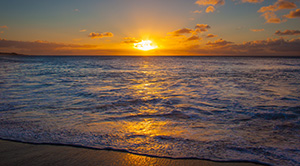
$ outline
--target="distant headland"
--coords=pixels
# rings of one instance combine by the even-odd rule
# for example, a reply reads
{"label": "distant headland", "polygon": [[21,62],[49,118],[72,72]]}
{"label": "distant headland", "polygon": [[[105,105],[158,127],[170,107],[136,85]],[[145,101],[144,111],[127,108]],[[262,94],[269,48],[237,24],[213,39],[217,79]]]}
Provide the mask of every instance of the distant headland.
{"label": "distant headland", "polygon": [[0,55],[24,55],[26,54],[21,54],[13,52],[0,52]]}

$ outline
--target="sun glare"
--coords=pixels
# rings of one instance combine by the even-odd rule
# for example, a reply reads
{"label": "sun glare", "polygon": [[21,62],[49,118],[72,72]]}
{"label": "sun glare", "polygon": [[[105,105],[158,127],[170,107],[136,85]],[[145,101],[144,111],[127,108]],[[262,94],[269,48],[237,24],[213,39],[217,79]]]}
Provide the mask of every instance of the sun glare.
{"label": "sun glare", "polygon": [[134,48],[145,51],[151,50],[157,48],[157,46],[155,45],[153,45],[152,41],[148,40],[142,40],[141,42],[137,43],[134,44]]}

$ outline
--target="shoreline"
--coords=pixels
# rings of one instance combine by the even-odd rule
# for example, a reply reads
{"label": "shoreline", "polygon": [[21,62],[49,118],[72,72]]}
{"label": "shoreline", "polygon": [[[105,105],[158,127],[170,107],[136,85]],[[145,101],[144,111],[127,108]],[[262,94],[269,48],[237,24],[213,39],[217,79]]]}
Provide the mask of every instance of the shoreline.
{"label": "shoreline", "polygon": [[113,165],[111,166],[120,165],[162,165],[169,166],[173,165],[177,166],[181,165],[202,166],[258,166],[264,164],[260,164],[252,162],[236,161],[222,162],[198,159],[187,158],[177,159],[170,158],[164,157],[156,157],[144,155],[135,154],[119,150],[111,150],[113,149],[102,150],[94,148],[89,148],[78,146],[56,144],[45,144],[27,143],[16,141],[0,139],[0,165],[46,165],[72,165],[76,166],[85,165]]}

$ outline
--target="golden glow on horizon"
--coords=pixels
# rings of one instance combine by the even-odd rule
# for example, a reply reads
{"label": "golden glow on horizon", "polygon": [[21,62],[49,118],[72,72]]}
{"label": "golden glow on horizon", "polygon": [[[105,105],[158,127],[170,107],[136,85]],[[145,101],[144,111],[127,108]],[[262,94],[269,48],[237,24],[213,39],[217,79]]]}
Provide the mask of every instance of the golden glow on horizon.
{"label": "golden glow on horizon", "polygon": [[157,46],[153,44],[151,40],[142,40],[141,42],[137,43],[134,44],[134,48],[141,50],[146,51],[152,50],[157,48]]}

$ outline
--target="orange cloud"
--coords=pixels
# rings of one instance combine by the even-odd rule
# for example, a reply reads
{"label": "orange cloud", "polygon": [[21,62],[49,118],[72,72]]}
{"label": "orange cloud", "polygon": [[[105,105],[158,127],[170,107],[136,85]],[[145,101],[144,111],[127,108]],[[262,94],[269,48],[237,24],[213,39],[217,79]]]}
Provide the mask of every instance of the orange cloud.
{"label": "orange cloud", "polygon": [[287,9],[292,9],[297,7],[297,5],[295,3],[283,0],[280,0],[274,4],[276,5],[278,10]]}
{"label": "orange cloud", "polygon": [[202,13],[202,11],[196,10],[192,12],[194,13],[198,13],[198,14]]}
{"label": "orange cloud", "polygon": [[256,32],[261,32],[265,30],[263,29],[251,29],[251,31]]}
{"label": "orange cloud", "polygon": [[99,33],[91,32],[93,33],[90,33],[88,37],[92,38],[93,39],[100,38],[109,37],[113,37],[114,36],[113,33],[109,32]]}
{"label": "orange cloud", "polygon": [[215,10],[216,9],[212,6],[210,6],[206,8],[206,13],[212,12],[212,14]]}
{"label": "orange cloud", "polygon": [[225,4],[225,0],[198,0],[194,3],[197,4],[200,6],[208,6],[205,11],[207,13],[211,13],[209,12],[213,13],[215,11],[215,7],[213,7],[217,5],[221,6]]}
{"label": "orange cloud", "polygon": [[242,0],[243,3],[261,3],[265,0]]}
{"label": "orange cloud", "polygon": [[276,11],[286,9],[292,9],[297,7],[295,3],[284,0],[278,0],[278,1],[274,3],[274,5],[265,6],[260,8],[258,11],[259,12],[264,13],[262,12],[273,11],[273,12]]}
{"label": "orange cloud", "polygon": [[187,28],[183,28],[172,32],[167,33],[173,36],[182,36],[184,34],[190,34],[194,33],[194,30],[192,29]]}
{"label": "orange cloud", "polygon": [[210,26],[206,24],[197,24],[195,27],[195,29],[185,28],[180,29],[172,32],[167,33],[175,37],[188,37],[184,35],[186,35],[191,36],[187,38],[186,41],[201,40],[201,39],[198,35],[198,33],[200,33],[208,31],[209,28],[210,30]]}
{"label": "orange cloud", "polygon": [[213,42],[210,42],[210,41],[205,45],[208,45],[212,47],[221,47],[232,44],[234,42],[230,42],[222,39],[219,39]]}
{"label": "orange cloud", "polygon": [[225,4],[225,0],[198,0],[194,3],[197,4],[200,6],[204,6],[213,5],[213,6],[218,5],[224,5]]}
{"label": "orange cloud", "polygon": [[291,11],[289,14],[285,15],[284,16],[284,17],[289,18],[293,18],[300,17],[300,9],[296,9],[295,11]]}
{"label": "orange cloud", "polygon": [[136,38],[132,37],[125,37],[123,42],[121,43],[130,44],[138,43],[142,40],[137,40]]}
{"label": "orange cloud", "polygon": [[[285,0],[278,0],[278,1],[273,4],[274,5],[264,6],[262,7],[257,11],[264,14],[260,15],[263,16],[265,19],[267,23],[280,23],[285,21],[287,20],[282,20],[276,16],[275,12],[279,10],[290,9],[296,8],[298,6],[293,2],[292,2]],[[289,16],[287,15],[284,17],[289,18]]]}
{"label": "orange cloud", "polygon": [[41,40],[38,40],[34,41],[34,43],[50,43],[47,41]]}
{"label": "orange cloud", "polygon": [[280,18],[278,18],[276,14],[273,12],[265,12],[265,13],[260,16],[263,16],[264,17],[267,23],[281,23],[282,22]]}
{"label": "orange cloud", "polygon": [[202,39],[198,36],[193,35],[193,36],[190,37],[186,40],[189,41],[200,40]]}
{"label": "orange cloud", "polygon": [[82,30],[79,31],[81,32],[86,32],[87,30],[86,29],[82,29]]}
{"label": "orange cloud", "polygon": [[0,26],[0,28],[7,29],[8,29],[8,26],[4,25],[5,26]]}
{"label": "orange cloud", "polygon": [[205,37],[209,38],[213,38],[218,36],[217,35],[209,34]]}
{"label": "orange cloud", "polygon": [[236,49],[252,51],[256,51],[268,53],[268,52],[277,53],[284,53],[286,54],[288,52],[292,53],[296,55],[299,55],[300,47],[299,48],[300,43],[300,39],[285,40],[281,38],[279,39],[272,39],[262,40],[247,42],[244,43],[239,45],[236,45]]}
{"label": "orange cloud", "polygon": [[209,25],[205,24],[197,24],[195,27],[195,31],[197,32],[201,32],[199,33],[204,32],[209,31],[207,30],[211,28]]}
{"label": "orange cloud", "polygon": [[282,32],[279,30],[274,33],[277,35],[300,35],[300,30],[286,30]]}
{"label": "orange cloud", "polygon": [[[208,42],[206,45],[202,45],[199,41],[199,44],[191,45],[187,45],[183,48],[166,49],[159,53],[159,55],[184,55],[182,54],[192,55],[249,55],[253,56],[258,55],[272,55],[289,56],[293,55],[300,56],[299,51],[300,53],[300,38],[290,40],[286,40],[282,38],[276,39],[259,40],[246,42],[240,44],[235,44],[231,42],[221,39],[219,39],[213,42]],[[133,49],[103,49],[103,46],[95,45],[66,44],[62,43],[56,43],[44,41],[40,41],[30,42],[23,41],[1,40],[0,38],[0,52],[16,52],[24,54],[33,55],[136,55],[140,55],[140,53]]]}
{"label": "orange cloud", "polygon": [[282,38],[278,38],[280,39],[274,39],[260,40],[245,42],[241,44],[235,44],[231,42],[221,39],[216,40],[218,41],[212,42],[208,42],[206,45],[209,47],[201,47],[201,45],[194,45],[190,47],[189,48],[188,52],[191,54],[199,54],[222,55],[252,55],[250,56],[259,55],[272,55],[289,56],[291,55],[300,56],[299,51],[300,53],[300,38],[296,39],[289,40],[285,40]]}

